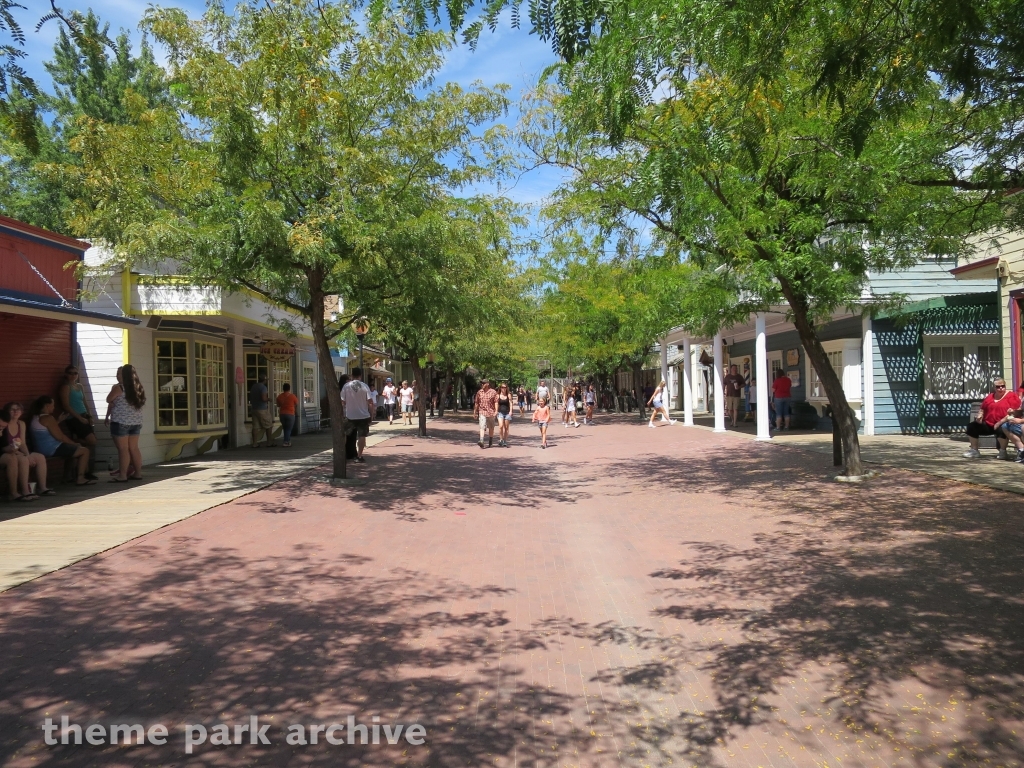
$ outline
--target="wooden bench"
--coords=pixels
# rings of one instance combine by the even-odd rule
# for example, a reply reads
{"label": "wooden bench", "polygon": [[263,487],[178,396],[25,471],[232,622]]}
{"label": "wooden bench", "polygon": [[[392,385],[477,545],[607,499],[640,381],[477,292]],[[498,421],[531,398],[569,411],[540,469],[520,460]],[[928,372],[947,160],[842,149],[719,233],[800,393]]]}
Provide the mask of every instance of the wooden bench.
{"label": "wooden bench", "polygon": [[155,437],[160,440],[171,440],[175,441],[165,452],[165,461],[170,461],[179,457],[186,446],[194,442],[198,442],[197,455],[202,455],[209,451],[217,441],[228,435],[227,429],[218,431],[198,433],[194,432],[172,433],[156,433]]}
{"label": "wooden bench", "polygon": [[[68,468],[68,462],[74,460],[55,457],[51,457],[47,459],[47,475],[48,487],[53,488],[62,483]],[[7,481],[7,475],[5,470],[0,473],[0,496],[5,498],[10,492]],[[34,469],[30,471],[30,482],[37,482]]]}

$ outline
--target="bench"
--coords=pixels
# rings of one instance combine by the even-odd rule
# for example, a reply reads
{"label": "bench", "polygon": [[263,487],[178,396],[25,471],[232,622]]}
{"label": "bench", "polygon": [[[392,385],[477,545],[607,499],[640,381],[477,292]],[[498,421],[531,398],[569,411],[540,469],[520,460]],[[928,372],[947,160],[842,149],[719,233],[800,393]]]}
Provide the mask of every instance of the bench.
{"label": "bench", "polygon": [[[47,478],[49,487],[53,488],[62,483],[68,468],[68,462],[73,460],[56,457],[47,458]],[[0,473],[0,496],[5,498],[10,492],[7,481],[7,475],[5,470]],[[35,475],[35,470],[30,470],[30,482],[37,482]]]}
{"label": "bench", "polygon": [[198,442],[197,455],[202,455],[209,451],[217,441],[228,435],[227,429],[221,431],[198,433],[194,432],[172,433],[156,433],[155,437],[160,440],[171,440],[175,441],[165,452],[165,461],[170,461],[179,457],[186,446],[194,442]]}

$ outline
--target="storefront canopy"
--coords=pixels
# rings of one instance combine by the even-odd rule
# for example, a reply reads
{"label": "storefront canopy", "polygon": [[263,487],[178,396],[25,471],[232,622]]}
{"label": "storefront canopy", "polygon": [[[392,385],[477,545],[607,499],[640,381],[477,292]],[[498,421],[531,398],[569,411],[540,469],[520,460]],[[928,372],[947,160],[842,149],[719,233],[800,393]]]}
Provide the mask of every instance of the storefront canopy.
{"label": "storefront canopy", "polygon": [[85,310],[72,306],[65,306],[9,296],[0,296],[0,312],[71,322],[75,322],[123,328],[128,328],[140,325],[139,319],[111,315],[99,312]]}

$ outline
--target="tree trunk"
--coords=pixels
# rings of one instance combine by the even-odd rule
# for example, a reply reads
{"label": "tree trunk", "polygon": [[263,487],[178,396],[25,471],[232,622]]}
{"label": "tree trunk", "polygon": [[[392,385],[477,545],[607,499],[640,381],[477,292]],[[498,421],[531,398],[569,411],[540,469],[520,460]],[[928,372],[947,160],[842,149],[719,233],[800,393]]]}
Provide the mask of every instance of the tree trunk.
{"label": "tree trunk", "polygon": [[347,478],[345,442],[347,423],[343,415],[339,384],[334,372],[333,362],[325,331],[324,314],[325,306],[321,275],[317,269],[307,273],[310,290],[310,318],[313,337],[322,379],[325,385],[331,423],[333,454],[333,478]]}
{"label": "tree trunk", "polygon": [[451,366],[446,366],[445,371],[445,376],[442,387],[439,394],[439,409],[438,418],[443,417],[446,397],[453,375],[453,370]]}
{"label": "tree trunk", "polygon": [[641,418],[646,420],[646,400],[643,389],[642,380],[642,372],[643,374],[642,362],[638,363],[632,363],[633,381],[633,387]]}
{"label": "tree trunk", "polygon": [[863,474],[863,470],[855,415],[849,405],[841,381],[831,365],[814,328],[808,317],[806,297],[797,294],[790,283],[783,278],[779,278],[783,293],[793,311],[794,323],[806,353],[820,380],[828,398],[833,414],[832,418],[837,420],[842,442],[847,476],[855,477]]}
{"label": "tree trunk", "polygon": [[410,362],[412,367],[416,389],[420,394],[418,401],[418,435],[421,437],[427,437],[427,431],[426,426],[427,422],[426,399],[429,395],[425,388],[424,381],[424,371],[420,364],[418,354],[410,354]]}

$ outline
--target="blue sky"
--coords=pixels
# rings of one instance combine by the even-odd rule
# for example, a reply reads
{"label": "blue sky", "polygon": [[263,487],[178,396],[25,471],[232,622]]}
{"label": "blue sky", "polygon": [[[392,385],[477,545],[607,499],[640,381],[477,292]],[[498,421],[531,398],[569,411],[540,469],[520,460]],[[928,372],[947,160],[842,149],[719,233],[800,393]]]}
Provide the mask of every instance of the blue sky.
{"label": "blue sky", "polygon": [[[438,77],[438,82],[457,82],[467,87],[477,80],[488,86],[505,83],[511,86],[514,101],[536,84],[543,69],[555,61],[555,57],[548,45],[523,29],[513,30],[506,19],[494,33],[484,32],[475,51],[461,44],[452,51],[448,61]],[[90,8],[105,22],[109,22],[112,33],[124,28],[138,41],[138,23],[149,5],[184,8],[193,16],[200,16],[205,6],[204,0],[181,0],[177,2],[152,2],[148,0],[92,0],[88,2],[64,0],[60,4],[63,9],[84,11]],[[38,32],[34,31],[37,21],[48,5],[44,0],[19,0],[27,9],[15,11],[27,36],[25,67],[42,87],[49,89],[50,81],[42,63],[50,58],[59,31],[56,23],[48,23]],[[512,188],[505,191],[507,196],[519,202],[536,206],[559,182],[559,174],[550,169],[538,169],[524,176]],[[514,109],[507,119],[513,126],[519,113]]]}

